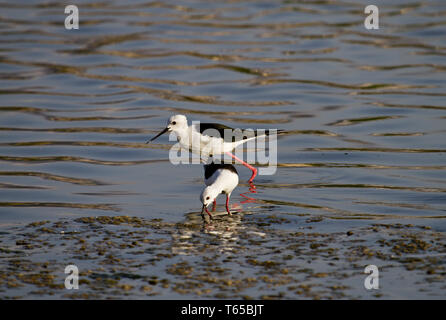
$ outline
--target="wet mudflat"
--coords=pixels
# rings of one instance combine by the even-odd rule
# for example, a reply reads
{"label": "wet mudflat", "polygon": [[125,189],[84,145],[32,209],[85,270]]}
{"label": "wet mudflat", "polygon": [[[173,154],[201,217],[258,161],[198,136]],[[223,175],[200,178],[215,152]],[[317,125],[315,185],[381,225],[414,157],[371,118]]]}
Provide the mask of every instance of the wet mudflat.
{"label": "wet mudflat", "polygon": [[[181,298],[298,299],[423,298],[442,299],[445,288],[446,236],[429,228],[407,224],[377,223],[351,230],[327,233],[318,231],[317,222],[304,216],[299,218],[301,227],[292,230],[281,230],[277,225],[291,223],[288,219],[275,216],[256,217],[252,216],[219,216],[209,225],[192,213],[187,221],[176,223],[165,222],[160,219],[149,220],[136,217],[118,216],[85,217],[54,222],[44,221],[10,229],[9,233],[2,233],[0,284],[2,298],[78,298],[83,299],[138,298],[176,299]],[[379,265],[381,283],[380,290],[365,290],[364,285],[364,266],[371,263]],[[67,264],[74,264],[80,269],[78,290],[66,290],[64,269]],[[402,293],[404,287],[411,288]]]}

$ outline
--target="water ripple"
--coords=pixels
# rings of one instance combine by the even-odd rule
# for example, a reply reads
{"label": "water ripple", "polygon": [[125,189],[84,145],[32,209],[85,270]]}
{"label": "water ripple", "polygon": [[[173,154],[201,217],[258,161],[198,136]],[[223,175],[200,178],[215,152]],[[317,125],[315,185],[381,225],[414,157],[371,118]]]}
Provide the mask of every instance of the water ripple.
{"label": "water ripple", "polygon": [[[177,219],[197,209],[197,191],[202,184],[201,171],[197,166],[173,166],[168,160],[171,144],[164,135],[157,143],[145,145],[146,139],[160,130],[172,114],[186,114],[190,120],[223,123],[233,127],[275,128],[288,130],[278,138],[278,170],[274,176],[259,176],[255,203],[243,203],[246,213],[296,216],[315,213],[329,219],[366,221],[377,219],[444,216],[444,155],[445,83],[444,79],[446,47],[444,41],[446,8],[441,1],[392,2],[380,5],[381,25],[379,30],[363,30],[364,7],[359,3],[337,2],[335,16],[331,1],[287,1],[266,3],[238,0],[227,3],[209,2],[90,2],[81,4],[81,31],[68,31],[63,28],[63,14],[51,3],[28,3],[1,2],[0,54],[0,148],[2,205],[19,218],[28,216],[28,209],[40,206],[92,210],[96,208],[83,203],[90,195],[108,210],[119,207],[127,214]],[[240,193],[250,186],[240,183]],[[110,197],[117,203],[107,207]],[[240,166],[241,177],[248,173]],[[269,165],[257,163],[262,168]]]}

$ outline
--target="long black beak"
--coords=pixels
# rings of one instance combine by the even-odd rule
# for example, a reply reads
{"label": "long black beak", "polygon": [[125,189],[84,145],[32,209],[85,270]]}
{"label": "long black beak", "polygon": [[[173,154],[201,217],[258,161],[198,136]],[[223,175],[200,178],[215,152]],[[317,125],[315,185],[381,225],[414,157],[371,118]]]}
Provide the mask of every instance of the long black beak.
{"label": "long black beak", "polygon": [[214,219],[213,218],[211,214],[207,209],[207,206],[203,204],[201,215],[204,217],[204,213],[205,211],[208,215],[210,219]]}
{"label": "long black beak", "polygon": [[151,139],[146,142],[146,144],[149,143],[157,138],[168,131],[168,130],[167,126],[166,128],[161,131],[161,132]]}

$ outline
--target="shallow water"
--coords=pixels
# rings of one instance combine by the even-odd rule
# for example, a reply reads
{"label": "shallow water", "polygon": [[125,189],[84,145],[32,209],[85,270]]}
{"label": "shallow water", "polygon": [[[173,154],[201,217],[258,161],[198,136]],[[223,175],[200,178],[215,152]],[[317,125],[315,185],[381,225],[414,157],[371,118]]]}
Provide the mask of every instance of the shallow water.
{"label": "shallow water", "polygon": [[[168,240],[174,242],[176,233],[188,232],[176,224],[193,221],[199,230],[195,236],[205,242],[217,241],[207,237],[199,217],[203,170],[200,165],[172,165],[167,158],[172,144],[165,135],[149,145],[144,142],[162,129],[171,114],[181,113],[201,122],[221,122],[232,127],[286,129],[287,133],[278,138],[278,168],[275,175],[257,176],[255,202],[243,203],[250,171],[238,166],[241,182],[230,201],[241,206],[240,225],[225,227],[263,233],[262,246],[286,248],[293,243],[308,243],[308,237],[295,232],[309,231],[332,238],[333,250],[348,251],[343,236],[348,232],[376,252],[382,243],[393,238],[388,232],[371,230],[385,224],[401,238],[412,237],[436,244],[425,252],[422,246],[399,256],[378,293],[364,290],[362,273],[366,264],[388,265],[395,250],[371,257],[362,254],[350,260],[344,253],[338,256],[351,275],[341,277],[330,265],[332,259],[320,257],[316,251],[293,251],[287,262],[294,278],[285,284],[272,284],[241,290],[238,297],[383,298],[444,298],[446,213],[445,110],[445,35],[446,5],[443,1],[391,1],[380,5],[380,30],[366,30],[363,25],[365,1],[346,2],[312,1],[139,1],[79,2],[80,30],[64,30],[64,7],[51,2],[0,2],[0,237],[5,278],[0,278],[0,297],[32,297],[33,284],[27,283],[16,293],[5,279],[21,268],[11,264],[10,250],[23,250],[15,241],[29,223],[44,220],[76,224],[75,218],[98,216],[125,216],[164,220]],[[157,277],[180,281],[189,274],[168,273],[172,264],[208,258],[192,250],[158,266]],[[322,279],[335,283],[343,293],[335,294],[331,289],[316,296],[295,286]],[[406,254],[432,254],[434,273],[417,264],[409,269]],[[52,259],[63,251],[67,261],[75,258],[62,248],[58,237],[47,240],[51,245],[44,259]],[[160,287],[156,297],[197,297],[196,292]],[[230,268],[247,273],[253,258],[241,254]],[[319,258],[315,272],[299,272],[311,256]],[[150,296],[146,291],[126,290],[126,297]],[[257,235],[243,245],[256,250]],[[280,285],[297,287],[277,296]],[[224,297],[213,291],[199,293],[205,297]],[[104,290],[99,297],[125,295]],[[263,252],[270,259],[275,260],[274,252]],[[85,268],[94,269],[96,257]],[[64,291],[51,294],[62,298]],[[261,269],[255,276],[271,271]],[[431,234],[412,230],[430,230]],[[328,273],[323,277],[310,275]]]}

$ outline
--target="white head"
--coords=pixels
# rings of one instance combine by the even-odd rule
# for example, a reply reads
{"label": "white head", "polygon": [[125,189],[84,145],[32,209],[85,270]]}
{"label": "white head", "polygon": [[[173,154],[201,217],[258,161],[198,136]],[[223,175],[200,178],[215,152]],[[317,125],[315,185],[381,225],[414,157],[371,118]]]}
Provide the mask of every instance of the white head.
{"label": "white head", "polygon": [[158,134],[147,142],[148,143],[154,140],[161,135],[167,132],[178,132],[187,128],[188,127],[187,120],[186,116],[182,115],[174,115],[169,118],[166,128],[164,129]]}
{"label": "white head", "polygon": [[188,127],[187,120],[186,116],[182,115],[174,115],[169,118],[166,128],[167,128],[169,132],[174,131],[178,131]]}
{"label": "white head", "polygon": [[221,189],[217,189],[215,186],[211,185],[204,188],[200,196],[200,199],[204,207],[206,207],[213,202],[222,191]]}

